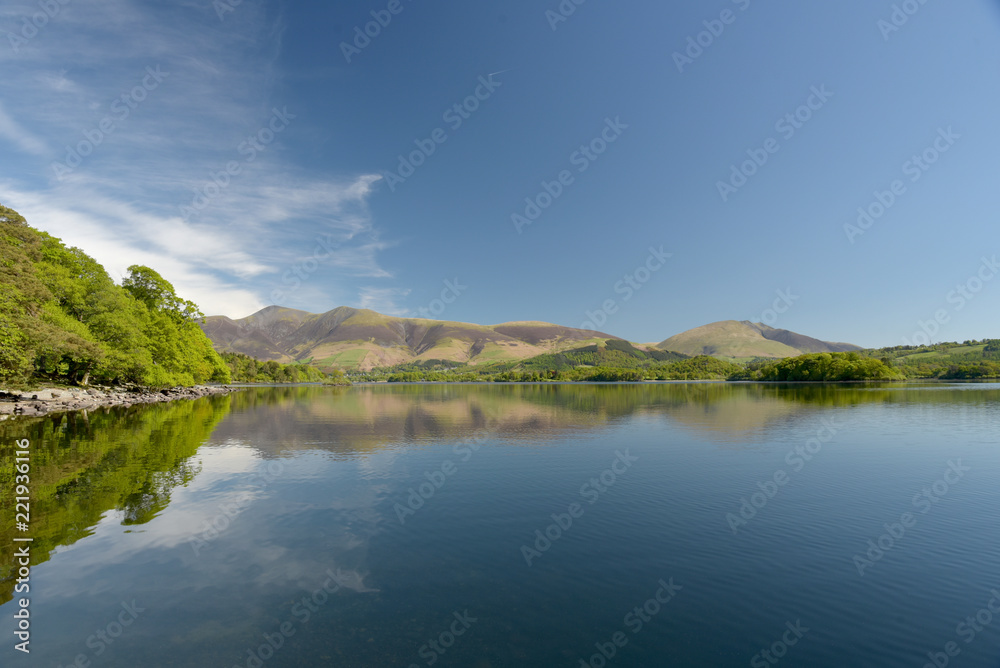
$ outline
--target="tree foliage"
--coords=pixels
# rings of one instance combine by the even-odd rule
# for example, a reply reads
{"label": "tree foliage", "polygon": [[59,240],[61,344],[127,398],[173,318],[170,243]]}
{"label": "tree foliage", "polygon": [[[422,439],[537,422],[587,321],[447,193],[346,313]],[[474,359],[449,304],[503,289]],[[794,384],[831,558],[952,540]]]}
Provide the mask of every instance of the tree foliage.
{"label": "tree foliage", "polygon": [[647,380],[724,380],[732,374],[742,370],[740,366],[727,361],[705,356],[689,358],[681,354],[663,351],[643,351],[624,341],[610,340],[602,343],[561,352],[545,354],[520,361],[512,361],[473,366],[461,365],[443,360],[426,360],[355,374],[354,378],[365,381],[410,382],[636,382]]}
{"label": "tree foliage", "polygon": [[[174,489],[189,482],[199,469],[192,457],[231,408],[232,395],[221,395],[190,401],[154,404],[127,411],[74,412],[0,423],[0,442],[9,443],[26,437],[31,443],[31,515],[34,540],[31,552],[32,565],[44,562],[59,545],[70,545],[93,532],[92,526],[108,516],[108,510],[119,510],[122,526],[146,523],[167,506]],[[16,580],[13,536],[19,535],[15,528],[14,494],[0,495],[0,604],[10,600]],[[14,448],[0,448],[0,489],[13,491],[16,473]]]}
{"label": "tree foliage", "polygon": [[229,370],[197,324],[202,315],[192,302],[179,298],[172,285],[152,269],[134,264],[120,287],[114,282],[102,266],[79,249],[67,247],[58,238],[31,228],[19,213],[0,205],[0,382],[11,386],[40,381],[78,383],[135,384],[156,387],[230,381]]}
{"label": "tree foliage", "polygon": [[[233,382],[242,383],[298,383],[325,382],[331,378],[317,368],[304,364],[281,364],[275,361],[261,361],[241,353],[222,353],[221,357],[229,368]],[[338,372],[337,377],[342,378],[344,373]]]}
{"label": "tree foliage", "polygon": [[766,366],[759,371],[758,379],[764,381],[821,381],[825,382],[848,381],[898,380],[904,377],[881,360],[862,356],[856,352],[849,353],[814,353],[781,360]]}

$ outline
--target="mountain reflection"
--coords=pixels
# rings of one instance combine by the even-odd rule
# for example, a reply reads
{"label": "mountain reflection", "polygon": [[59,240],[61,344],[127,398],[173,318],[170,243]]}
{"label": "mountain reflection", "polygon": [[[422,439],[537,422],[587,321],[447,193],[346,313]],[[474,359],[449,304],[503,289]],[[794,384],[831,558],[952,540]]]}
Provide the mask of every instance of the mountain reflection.
{"label": "mountain reflection", "polygon": [[[996,405],[999,385],[772,385],[727,383],[603,385],[563,384],[513,385],[374,385],[340,388],[309,386],[250,388],[232,395],[181,402],[0,422],[0,489],[14,488],[13,442],[27,437],[31,443],[31,507],[32,565],[46,561],[53,550],[91,535],[93,527],[112,511],[122,525],[143,525],[159,515],[170,504],[172,491],[196,478],[201,470],[194,456],[200,449],[240,443],[267,459],[298,452],[318,451],[346,457],[407,445],[473,438],[484,433],[513,445],[535,446],[578,431],[594,431],[634,417],[663,421],[701,433],[708,440],[732,447],[765,437],[770,426],[822,408],[894,403],[961,404],[970,409]],[[14,582],[13,541],[14,527],[13,495],[5,494],[0,504],[0,605],[11,599]]]}

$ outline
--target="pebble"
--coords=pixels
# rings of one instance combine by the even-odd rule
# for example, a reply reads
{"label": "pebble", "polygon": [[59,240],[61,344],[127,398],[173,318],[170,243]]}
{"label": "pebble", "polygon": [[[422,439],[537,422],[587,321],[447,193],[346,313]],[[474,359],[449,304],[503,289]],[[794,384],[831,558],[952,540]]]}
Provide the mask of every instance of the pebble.
{"label": "pebble", "polygon": [[195,399],[207,396],[230,393],[239,389],[228,386],[195,386],[155,390],[140,388],[119,389],[107,388],[46,388],[24,392],[0,390],[0,419],[6,419],[10,416],[20,416],[31,417],[61,412],[90,409],[113,406],[127,406],[171,401],[183,399]]}

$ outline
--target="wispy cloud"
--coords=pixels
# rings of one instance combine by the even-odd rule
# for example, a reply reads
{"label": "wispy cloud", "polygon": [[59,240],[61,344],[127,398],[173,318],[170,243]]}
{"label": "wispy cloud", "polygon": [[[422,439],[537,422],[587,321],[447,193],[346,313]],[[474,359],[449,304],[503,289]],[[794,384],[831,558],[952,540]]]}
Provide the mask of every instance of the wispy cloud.
{"label": "wispy cloud", "polygon": [[410,294],[410,289],[365,287],[359,291],[359,307],[365,309],[371,309],[385,314],[399,316],[412,315],[398,302]]}
{"label": "wispy cloud", "polygon": [[7,114],[1,101],[0,103],[0,137],[20,150],[35,155],[45,155],[48,151],[45,143],[30,133]]}
{"label": "wispy cloud", "polygon": [[[72,246],[80,247],[104,266],[115,280],[119,280],[127,274],[127,268],[134,264],[151,266],[173,282],[180,295],[198,303],[206,313],[243,316],[267,305],[253,291],[237,285],[232,276],[247,272],[241,264],[259,273],[267,270],[213,229],[181,228],[182,234],[171,235],[170,230],[177,230],[183,223],[178,219],[159,219],[148,214],[134,214],[127,205],[105,200],[79,205],[77,198],[65,196],[65,191],[33,193],[18,191],[9,184],[0,182],[0,192],[4,192],[5,204],[12,204],[31,222]],[[185,243],[189,248],[178,248],[177,243]],[[215,254],[212,249],[222,249],[223,253]],[[101,203],[110,205],[101,209]]]}
{"label": "wispy cloud", "polygon": [[[100,3],[69,4],[18,52],[0,48],[0,147],[18,159],[0,161],[0,201],[24,214],[31,224],[80,247],[119,275],[132,263],[153,266],[206,312],[241,317],[270,303],[267,297],[288,268],[309,252],[321,234],[335,241],[337,248],[311,279],[308,308],[333,308],[322,295],[348,294],[361,280],[391,276],[378,262],[379,252],[389,245],[380,238],[367,206],[377,174],[327,175],[308,172],[295,163],[292,144],[308,142],[309,126],[297,122],[280,97],[283,75],[278,65],[284,21],[263,1],[245,0],[221,22],[209,3],[182,2],[160,7],[131,0],[110,0]],[[33,5],[5,7],[0,22],[12,30],[18,17],[36,10]],[[290,116],[279,134],[272,132],[275,109]],[[246,146],[250,137],[269,139],[251,152]],[[239,164],[238,174],[225,175],[227,165]]]}

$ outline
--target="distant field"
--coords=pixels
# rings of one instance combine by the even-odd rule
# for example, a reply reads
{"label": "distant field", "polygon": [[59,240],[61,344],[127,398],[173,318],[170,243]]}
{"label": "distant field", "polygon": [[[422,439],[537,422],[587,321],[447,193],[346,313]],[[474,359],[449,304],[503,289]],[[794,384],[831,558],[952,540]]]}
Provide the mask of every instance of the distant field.
{"label": "distant field", "polygon": [[488,343],[483,350],[475,359],[475,363],[480,364],[486,362],[507,361],[519,359],[519,356],[515,354],[510,350],[492,343]]}
{"label": "distant field", "polygon": [[900,360],[911,361],[930,360],[945,357],[951,355],[973,353],[982,353],[987,344],[980,344],[980,345],[952,347],[945,352],[935,350],[903,356],[899,358]]}
{"label": "distant field", "polygon": [[338,353],[319,361],[319,365],[324,366],[337,366],[345,368],[354,369],[358,367],[368,353],[366,349],[351,349]]}

